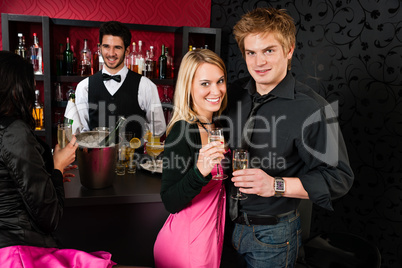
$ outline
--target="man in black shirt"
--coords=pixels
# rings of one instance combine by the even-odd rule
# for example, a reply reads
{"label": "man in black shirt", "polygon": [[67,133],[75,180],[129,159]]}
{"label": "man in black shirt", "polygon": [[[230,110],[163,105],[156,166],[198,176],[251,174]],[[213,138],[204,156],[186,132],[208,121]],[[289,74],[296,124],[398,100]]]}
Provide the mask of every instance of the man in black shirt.
{"label": "man in black shirt", "polygon": [[231,148],[241,148],[249,150],[249,169],[234,171],[232,181],[249,198],[239,201],[232,200],[229,208],[231,219],[236,223],[232,239],[235,249],[242,255],[249,266],[267,268],[294,267],[301,243],[299,215],[297,209],[301,199],[309,199],[314,203],[328,210],[332,210],[331,200],[345,195],[353,184],[353,173],[350,167],[346,149],[334,111],[327,102],[309,87],[296,81],[290,72],[291,60],[295,46],[295,26],[293,20],[285,11],[271,8],[258,8],[243,16],[234,28],[234,35],[245,60],[251,77],[241,79],[234,82],[228,91],[229,102],[227,112],[231,125],[229,141]]}

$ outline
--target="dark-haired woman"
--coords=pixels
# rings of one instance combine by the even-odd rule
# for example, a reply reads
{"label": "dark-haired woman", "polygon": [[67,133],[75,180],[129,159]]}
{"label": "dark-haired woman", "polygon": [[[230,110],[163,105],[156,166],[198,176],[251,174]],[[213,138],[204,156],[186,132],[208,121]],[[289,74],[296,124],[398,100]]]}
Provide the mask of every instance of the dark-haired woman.
{"label": "dark-haired woman", "polygon": [[[72,250],[59,250],[52,233],[56,228],[62,216],[64,200],[63,169],[75,160],[75,152],[78,147],[75,136],[63,150],[56,144],[53,156],[50,148],[34,134],[34,119],[32,114],[35,98],[35,83],[32,65],[16,54],[6,51],[0,51],[0,193],[0,267],[74,267],[86,267],[85,262],[81,264],[82,256],[88,253]],[[95,267],[108,267],[104,265]],[[106,260],[92,257],[96,259]]]}

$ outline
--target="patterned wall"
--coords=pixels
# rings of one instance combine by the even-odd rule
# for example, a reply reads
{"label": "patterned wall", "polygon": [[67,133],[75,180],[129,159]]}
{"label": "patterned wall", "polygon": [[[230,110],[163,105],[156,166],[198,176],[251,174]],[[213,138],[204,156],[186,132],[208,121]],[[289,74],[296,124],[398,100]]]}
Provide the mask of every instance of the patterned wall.
{"label": "patterned wall", "polygon": [[259,7],[270,6],[287,9],[297,25],[297,43],[291,70],[297,78],[311,86],[330,102],[339,101],[339,118],[344,137],[346,141],[351,162],[356,178],[352,189],[345,197],[335,201],[335,212],[331,213],[314,208],[312,230],[313,234],[333,230],[350,232],[363,237],[379,247],[382,257],[382,267],[402,267],[402,141],[402,19],[401,1],[395,0],[390,1],[338,0],[281,0],[273,1],[251,0],[247,1],[227,0],[212,0],[211,27],[223,27],[223,46],[228,48],[221,54],[228,66],[229,82],[247,74],[246,66],[231,34],[232,27],[246,11]]}

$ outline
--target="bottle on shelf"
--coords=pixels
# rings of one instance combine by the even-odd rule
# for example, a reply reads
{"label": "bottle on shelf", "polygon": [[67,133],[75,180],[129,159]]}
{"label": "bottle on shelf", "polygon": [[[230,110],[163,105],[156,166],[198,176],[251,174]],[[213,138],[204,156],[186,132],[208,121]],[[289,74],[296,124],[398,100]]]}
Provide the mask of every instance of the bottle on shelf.
{"label": "bottle on shelf", "polygon": [[27,48],[25,46],[25,39],[22,33],[18,33],[18,45],[15,50],[15,53],[19,55],[25,59],[27,58]]}
{"label": "bottle on shelf", "polygon": [[59,46],[59,50],[57,54],[56,55],[56,74],[59,75],[59,76],[63,74],[63,44],[60,43]]}
{"label": "bottle on shelf", "polygon": [[94,51],[92,61],[92,74],[97,73],[95,72],[99,71],[99,58],[100,50],[99,52],[100,45],[98,42],[96,49]]}
{"label": "bottle on shelf", "polygon": [[163,97],[161,101],[165,118],[166,123],[167,125],[170,121],[172,116],[172,101],[169,96],[168,91],[170,87],[170,86],[165,85],[164,87],[163,85]]}
{"label": "bottle on shelf", "polygon": [[162,44],[161,54],[158,61],[159,79],[166,79],[167,65],[167,59],[165,55],[165,46],[166,45]]}
{"label": "bottle on shelf", "polygon": [[144,54],[142,50],[142,42],[140,39],[138,42],[138,50],[136,60],[136,62],[138,66],[138,73],[142,75],[142,71],[144,67],[145,63],[145,58]]}
{"label": "bottle on shelf", "polygon": [[39,90],[35,90],[35,100],[33,112],[33,116],[35,120],[35,130],[40,130],[44,128],[44,123],[43,106],[39,99],[40,92]]}
{"label": "bottle on shelf", "polygon": [[66,42],[66,48],[63,54],[63,62],[64,72],[62,72],[66,75],[73,75],[74,73],[74,55],[72,50],[71,49],[70,44],[69,37],[67,37]]}
{"label": "bottle on shelf", "polygon": [[156,68],[157,66],[155,57],[154,48],[153,46],[150,46],[150,53],[149,57],[150,55],[151,65],[152,72],[151,74],[151,78],[155,78],[159,77],[157,75],[157,68]]}
{"label": "bottle on shelf", "polygon": [[125,117],[121,116],[120,116],[116,124],[114,129],[109,133],[109,135],[104,138],[99,144],[99,146],[107,146],[105,147],[112,145],[112,144],[117,142],[116,140],[119,134],[119,129],[127,120]]}
{"label": "bottle on shelf", "polygon": [[62,102],[63,100],[63,98],[62,87],[60,83],[57,83],[56,86],[56,101],[58,102]]}
{"label": "bottle on shelf", "polygon": [[147,50],[146,51],[145,63],[143,71],[143,75],[151,79],[153,76],[152,65],[152,61],[150,57],[150,52],[151,51]]}
{"label": "bottle on shelf", "polygon": [[87,39],[84,39],[84,46],[80,53],[80,60],[78,70],[79,75],[82,76],[87,76],[91,75],[91,52],[88,48]]}
{"label": "bottle on shelf", "polygon": [[33,44],[30,48],[30,57],[32,65],[33,65],[35,75],[36,74],[43,74],[43,71],[42,66],[43,68],[42,61],[42,49],[39,44],[38,38],[36,33],[33,33]]}
{"label": "bottle on shelf", "polygon": [[137,55],[136,47],[136,43],[134,41],[132,44],[132,50],[128,56],[127,63],[127,67],[131,70],[138,73],[138,65],[136,61]]}
{"label": "bottle on shelf", "polygon": [[167,59],[167,65],[166,78],[171,79],[173,78],[174,69],[173,62],[173,57],[171,56],[170,55],[168,51],[169,49],[167,46],[165,49],[165,55]]}
{"label": "bottle on shelf", "polygon": [[92,70],[93,70],[92,74],[94,74],[99,71],[102,70],[104,62],[101,52],[100,47],[100,43],[97,43],[97,47],[94,52],[93,55],[93,59]]}

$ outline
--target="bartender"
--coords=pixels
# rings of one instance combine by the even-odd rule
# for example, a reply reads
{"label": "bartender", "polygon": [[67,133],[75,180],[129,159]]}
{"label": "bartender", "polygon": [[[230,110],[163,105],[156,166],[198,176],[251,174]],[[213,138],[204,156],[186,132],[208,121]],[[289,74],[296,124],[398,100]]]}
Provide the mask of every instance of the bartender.
{"label": "bartender", "polygon": [[104,65],[102,70],[83,80],[77,85],[76,92],[76,105],[82,127],[81,131],[85,131],[92,130],[97,127],[104,127],[113,128],[117,120],[118,116],[124,116],[128,120],[124,131],[129,131],[133,133],[135,137],[142,138],[148,128],[154,135],[159,136],[163,135],[166,129],[166,125],[161,104],[156,85],[149,79],[128,69],[124,64],[125,57],[130,53],[131,34],[128,28],[122,23],[115,21],[110,21],[102,24],[99,31],[100,52],[104,60]]}

